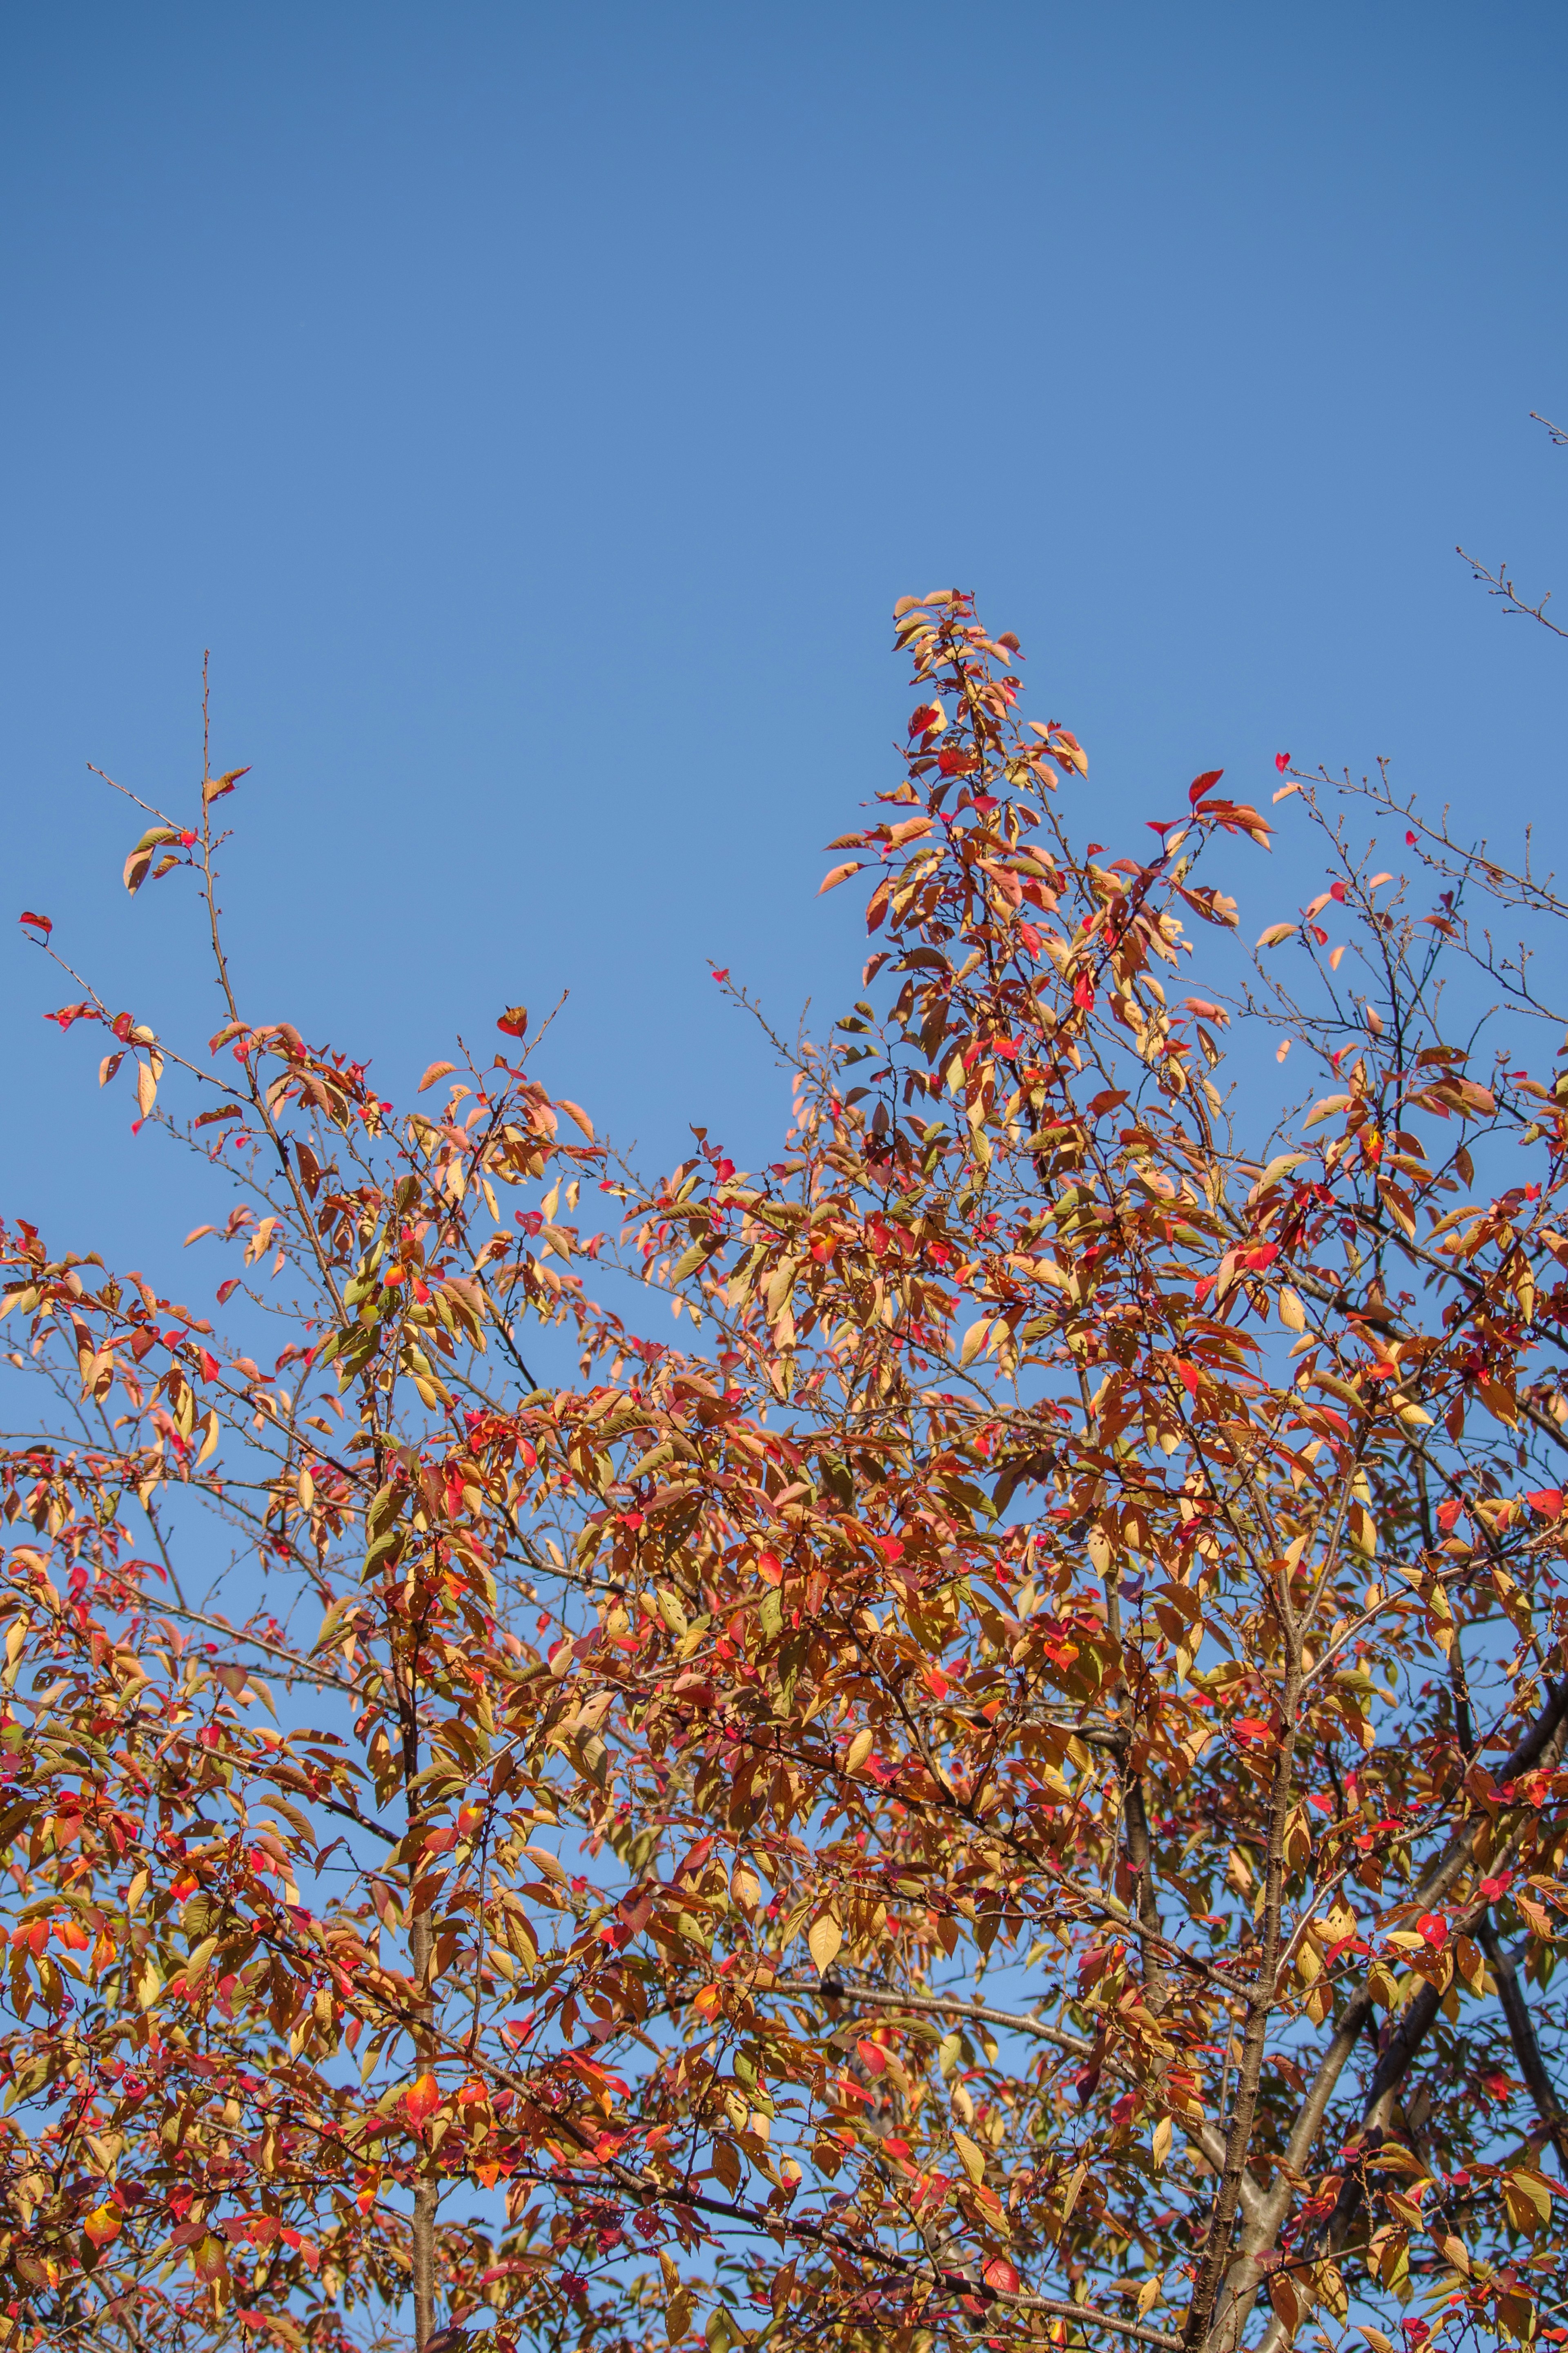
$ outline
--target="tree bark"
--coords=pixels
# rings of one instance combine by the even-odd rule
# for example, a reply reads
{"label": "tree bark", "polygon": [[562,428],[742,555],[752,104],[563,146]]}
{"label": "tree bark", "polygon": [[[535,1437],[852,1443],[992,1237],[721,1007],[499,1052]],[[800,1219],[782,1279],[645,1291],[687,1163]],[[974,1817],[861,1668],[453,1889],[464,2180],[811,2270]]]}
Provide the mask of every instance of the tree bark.
{"label": "tree bark", "polygon": [[1545,2067],[1528,2004],[1513,1961],[1503,1949],[1489,1915],[1479,1924],[1477,1934],[1497,1983],[1499,1996],[1517,2059],[1542,2122],[1550,2134],[1563,2176],[1568,2179],[1568,2119]]}
{"label": "tree bark", "polygon": [[[435,2329],[436,2261],[435,2247],[437,2191],[431,2156],[426,2152],[422,2158],[415,2189],[412,2225],[412,2280],[415,2307],[415,2353],[422,2353]],[[433,1934],[428,1911],[415,1914],[410,1927],[410,1947],[416,1981],[421,1989],[421,2017],[429,2016],[428,1975],[433,1951]],[[426,2036],[418,2037],[420,2059],[427,2057]]]}
{"label": "tree bark", "polygon": [[1206,2343],[1221,2283],[1227,2277],[1227,2260],[1251,2142],[1258,2090],[1274,2003],[1274,1983],[1279,1958],[1279,1927],[1283,1899],[1285,1833],[1292,1790],[1298,1694],[1293,1676],[1283,1696],[1284,1730],[1278,1757],[1270,1800],[1269,1833],[1258,1977],[1247,2015],[1231,2124],[1226,2138],[1226,2161],[1211,2211],[1203,2261],[1184,2335],[1189,2348]]}

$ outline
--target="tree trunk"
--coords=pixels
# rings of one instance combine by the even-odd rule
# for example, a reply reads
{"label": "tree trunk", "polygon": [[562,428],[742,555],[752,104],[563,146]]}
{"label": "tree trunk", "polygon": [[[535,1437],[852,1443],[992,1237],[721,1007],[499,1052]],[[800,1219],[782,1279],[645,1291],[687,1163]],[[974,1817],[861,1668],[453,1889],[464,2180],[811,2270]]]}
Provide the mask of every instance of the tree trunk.
{"label": "tree trunk", "polygon": [[[420,2162],[420,2172],[415,2187],[412,2226],[412,2277],[415,2308],[415,2353],[422,2353],[435,2329],[435,2243],[437,2193],[432,2156],[426,2151]],[[422,2014],[428,2013],[427,1978],[434,1946],[429,1913],[416,1913],[410,1926],[411,1955],[416,1984],[424,1989],[420,2006]],[[421,2060],[427,2056],[425,2036],[419,2037]]]}

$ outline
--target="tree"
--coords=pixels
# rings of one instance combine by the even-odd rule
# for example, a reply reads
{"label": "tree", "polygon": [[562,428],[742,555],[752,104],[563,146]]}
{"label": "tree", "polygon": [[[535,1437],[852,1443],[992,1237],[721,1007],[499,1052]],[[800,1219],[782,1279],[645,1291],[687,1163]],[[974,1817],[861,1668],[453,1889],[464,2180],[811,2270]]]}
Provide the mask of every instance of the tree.
{"label": "tree", "polygon": [[[829,1045],[763,1036],[796,1075],[784,1156],[748,1175],[699,1128],[686,1163],[648,1186],[531,1073],[521,1008],[501,1014],[501,1051],[433,1065],[404,1113],[347,1056],[248,1018],[230,985],[216,899],[223,804],[244,771],[206,777],[193,818],[152,810],[125,876],[194,881],[226,1014],[206,1053],[154,1034],[75,974],[58,1024],[107,1027],[146,1121],[203,1154],[220,1198],[192,1246],[230,1253],[212,1319],[23,1225],[5,1232],[13,1396],[42,1398],[6,1449],[5,1812],[10,1873],[0,2339],[8,2348],[660,2347],[1188,2346],[1335,2340],[1352,2314],[1373,2348],[1563,2335],[1556,1967],[1568,1731],[1561,1488],[1568,1071],[1517,1042],[1547,1015],[1528,964],[1479,927],[1487,905],[1552,927],[1563,904],[1394,798],[1280,766],[1292,867],[1328,878],[1246,958],[1227,881],[1275,823],[1205,776],[1114,859],[1068,830],[1088,761],[1068,729],[1019,717],[1018,650],[954,591],[897,607],[917,691],[903,772],[827,879],[871,878],[865,994]],[[1420,889],[1370,867],[1353,827],[1396,822]],[[1279,1042],[1329,1087],[1277,1118]],[[673,1302],[679,1338],[647,1336],[649,1296]]]}

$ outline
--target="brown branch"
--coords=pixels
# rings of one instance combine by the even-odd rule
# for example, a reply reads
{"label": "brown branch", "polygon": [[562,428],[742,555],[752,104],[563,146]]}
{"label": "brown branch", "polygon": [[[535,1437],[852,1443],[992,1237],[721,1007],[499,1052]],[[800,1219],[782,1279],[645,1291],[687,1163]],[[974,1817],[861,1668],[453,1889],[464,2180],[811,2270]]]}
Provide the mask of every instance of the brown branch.
{"label": "brown branch", "polygon": [[1476,1933],[1496,1980],[1500,2003],[1508,2025],[1514,2052],[1540,2117],[1550,2135],[1564,2176],[1568,2179],[1568,2118],[1546,2069],[1530,2010],[1512,1958],[1505,1952],[1489,1915],[1479,1923]]}

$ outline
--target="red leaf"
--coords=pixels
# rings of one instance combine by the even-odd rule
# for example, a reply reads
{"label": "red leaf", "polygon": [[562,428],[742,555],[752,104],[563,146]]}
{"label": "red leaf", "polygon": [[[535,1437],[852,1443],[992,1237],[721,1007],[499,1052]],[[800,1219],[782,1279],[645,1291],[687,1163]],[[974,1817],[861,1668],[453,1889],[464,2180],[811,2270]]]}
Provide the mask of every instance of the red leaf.
{"label": "red leaf", "polygon": [[404,2096],[403,2105],[409,2123],[419,2127],[440,2104],[440,2089],[435,2074],[427,2070],[420,2075]]}
{"label": "red leaf", "polygon": [[1189,789],[1189,801],[1194,807],[1213,786],[1218,782],[1223,775],[1223,769],[1205,773],[1195,779]]}
{"label": "red leaf", "polygon": [[525,1034],[528,1018],[527,1008],[521,1006],[514,1006],[509,1008],[498,1020],[496,1026],[502,1032],[520,1039]]}
{"label": "red leaf", "polygon": [[717,984],[723,984],[729,978],[729,968],[720,968],[714,967],[712,971],[712,976]]}
{"label": "red leaf", "polygon": [[1563,1497],[1562,1490],[1548,1490],[1528,1493],[1526,1499],[1535,1512],[1553,1520],[1563,1515]]}
{"label": "red leaf", "polygon": [[21,923],[35,926],[41,930],[46,936],[52,931],[52,920],[31,912],[24,912],[18,919]]}
{"label": "red leaf", "polygon": [[991,2258],[984,2266],[983,2276],[986,2285],[997,2293],[1010,2295],[1017,2293],[1019,2286],[1019,2276],[1015,2268],[1005,2257],[998,2255]]}
{"label": "red leaf", "polygon": [[1279,772],[1285,773],[1289,764],[1289,754],[1286,753],[1281,753],[1275,755],[1275,765]]}

